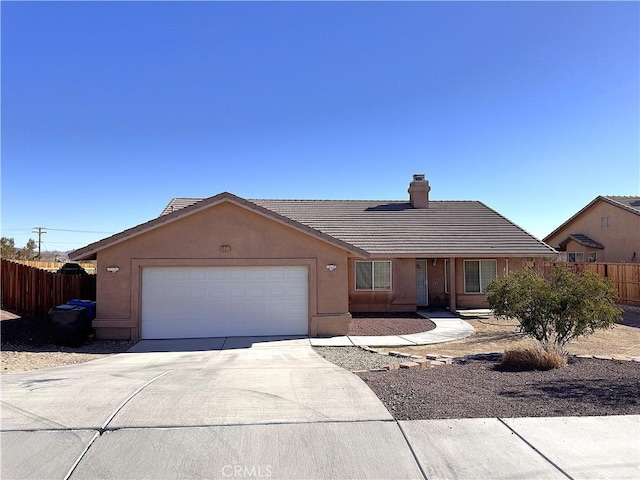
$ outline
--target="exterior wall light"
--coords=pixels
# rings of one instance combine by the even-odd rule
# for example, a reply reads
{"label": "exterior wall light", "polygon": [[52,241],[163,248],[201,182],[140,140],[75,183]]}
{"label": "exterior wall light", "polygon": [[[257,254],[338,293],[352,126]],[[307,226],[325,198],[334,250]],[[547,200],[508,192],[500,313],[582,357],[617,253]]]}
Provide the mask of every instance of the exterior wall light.
{"label": "exterior wall light", "polygon": [[329,264],[325,266],[329,271],[333,271],[338,267],[334,264]]}
{"label": "exterior wall light", "polygon": [[119,271],[119,267],[115,266],[111,266],[113,267],[107,267],[106,270],[111,273],[115,273]]}

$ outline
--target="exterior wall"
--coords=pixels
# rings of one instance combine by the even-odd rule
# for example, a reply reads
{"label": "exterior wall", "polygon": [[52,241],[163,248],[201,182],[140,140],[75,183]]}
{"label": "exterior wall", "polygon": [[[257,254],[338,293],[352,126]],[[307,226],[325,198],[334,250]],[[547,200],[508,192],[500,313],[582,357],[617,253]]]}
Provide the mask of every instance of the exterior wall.
{"label": "exterior wall", "polygon": [[[417,259],[411,258],[378,258],[374,260],[392,260],[392,291],[355,291],[355,259],[349,260],[349,306],[350,312],[398,312],[415,311],[417,307],[415,264]],[[426,258],[427,268],[427,272],[429,307],[436,308],[449,308],[450,286],[445,286],[445,259]],[[464,276],[464,258],[456,258],[455,263],[455,278],[456,306],[461,309],[470,308],[488,308],[485,293],[465,293]],[[525,265],[524,258],[494,258],[497,262],[497,276],[502,276],[509,272],[515,271]],[[478,260],[478,258],[471,257],[467,260]]]}
{"label": "exterior wall", "polygon": [[[466,259],[456,259],[456,304],[458,309],[490,308],[486,298],[486,294],[482,293],[465,293],[464,264],[464,260],[478,260],[478,258],[470,258]],[[497,260],[497,275],[500,277],[506,274],[514,272],[524,266],[525,262],[523,258],[496,258],[492,259],[489,258],[480,260]]]}
{"label": "exterior wall", "polygon": [[[302,265],[309,267],[309,335],[345,335],[350,319],[346,286],[348,275],[348,253],[345,251],[231,203],[221,203],[97,252],[97,317],[93,322],[98,338],[140,339],[141,268],[156,266],[257,266]],[[108,273],[105,268],[114,266],[119,268],[118,273]],[[332,272],[324,267],[330,263],[338,267]],[[221,245],[231,246],[230,251],[222,252]]]}
{"label": "exterior wall", "polygon": [[605,257],[603,249],[598,249],[591,247],[585,246],[574,241],[575,240],[571,240],[566,243],[565,251],[568,253],[583,253],[585,263],[587,260],[587,253],[597,253],[596,261],[605,261],[603,260]]}
{"label": "exterior wall", "polygon": [[377,258],[374,260],[390,260],[392,264],[392,289],[388,291],[360,291],[355,289],[355,258],[349,261],[348,289],[349,299],[349,312],[402,312],[415,311],[417,301],[415,283],[415,260],[410,258]]}
{"label": "exterior wall", "polygon": [[[611,263],[640,262],[640,216],[632,213],[603,201],[598,201],[591,207],[565,227],[546,239],[546,243],[555,248],[559,248],[559,243],[566,239],[569,234],[583,234],[603,245],[605,250],[598,250],[598,261]],[[609,226],[601,227],[601,217],[609,217]]]}

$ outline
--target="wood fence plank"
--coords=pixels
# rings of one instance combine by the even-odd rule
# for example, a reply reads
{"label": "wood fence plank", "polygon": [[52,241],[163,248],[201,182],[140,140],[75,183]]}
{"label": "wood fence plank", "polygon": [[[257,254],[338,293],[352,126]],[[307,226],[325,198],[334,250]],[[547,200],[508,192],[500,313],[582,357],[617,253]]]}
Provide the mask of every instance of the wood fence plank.
{"label": "wood fence plank", "polygon": [[[66,275],[55,272],[51,272],[31,266],[2,259],[1,264],[1,280],[2,308],[42,318],[47,317],[49,309],[75,298],[82,298],[85,292],[95,292],[96,275]],[[95,300],[95,294],[92,298],[84,295],[84,299]]]}

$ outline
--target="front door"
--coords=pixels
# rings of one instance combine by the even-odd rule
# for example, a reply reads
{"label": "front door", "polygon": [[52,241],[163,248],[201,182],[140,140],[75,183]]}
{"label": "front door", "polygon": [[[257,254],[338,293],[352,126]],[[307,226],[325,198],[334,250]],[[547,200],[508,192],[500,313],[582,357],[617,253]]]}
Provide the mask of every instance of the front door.
{"label": "front door", "polygon": [[427,269],[427,260],[416,260],[416,284],[417,306],[428,306],[428,292]]}

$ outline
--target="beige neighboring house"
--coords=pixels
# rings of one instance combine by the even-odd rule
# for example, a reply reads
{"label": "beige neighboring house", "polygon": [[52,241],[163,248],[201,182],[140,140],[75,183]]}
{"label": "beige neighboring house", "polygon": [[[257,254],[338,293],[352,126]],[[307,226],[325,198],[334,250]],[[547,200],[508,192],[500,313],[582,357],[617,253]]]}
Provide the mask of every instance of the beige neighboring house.
{"label": "beige neighboring house", "polygon": [[598,262],[617,263],[640,262],[640,197],[632,196],[598,196],[587,205],[547,236],[543,241],[560,251],[564,260],[571,262]]}
{"label": "beige neighboring house", "polygon": [[556,257],[557,252],[479,201],[430,201],[430,185],[423,175],[414,175],[407,201],[335,200],[248,200],[225,192],[206,199],[176,198],[169,203],[159,217],[70,253],[72,260],[97,260],[97,317],[93,324],[99,338],[132,339],[285,335],[325,336],[346,334],[352,312],[406,312],[429,306],[448,309],[486,307],[485,287],[492,280],[536,258]]}

